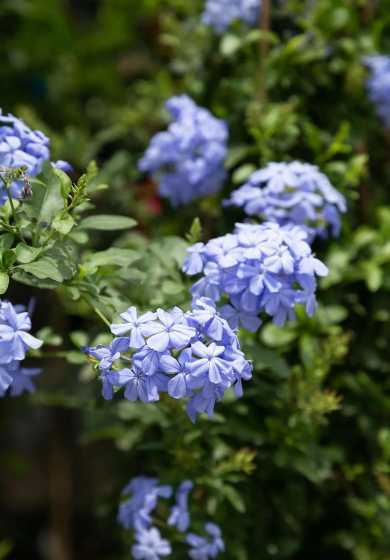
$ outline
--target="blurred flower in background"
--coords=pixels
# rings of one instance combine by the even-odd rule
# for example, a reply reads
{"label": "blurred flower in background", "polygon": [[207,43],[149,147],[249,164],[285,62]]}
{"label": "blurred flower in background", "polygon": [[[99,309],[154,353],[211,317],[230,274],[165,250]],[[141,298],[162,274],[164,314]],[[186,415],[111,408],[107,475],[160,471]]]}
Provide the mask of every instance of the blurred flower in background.
{"label": "blurred flower in background", "polygon": [[202,18],[203,23],[213,28],[219,34],[223,33],[233,21],[240,20],[249,25],[254,25],[257,21],[261,4],[261,0],[207,0]]}
{"label": "blurred flower in background", "polygon": [[166,104],[172,119],[167,131],[158,133],[153,138],[144,156],[138,164],[141,171],[152,173],[153,177],[159,184],[159,192],[162,197],[169,199],[172,205],[176,206],[187,203],[194,199],[212,194],[218,191],[226,176],[224,165],[227,149],[228,130],[224,121],[216,118],[206,109],[197,106],[191,98],[186,95],[172,97]]}
{"label": "blurred flower in background", "polygon": [[370,71],[370,76],[367,81],[367,85],[369,96],[374,105],[379,116],[383,121],[386,128],[390,128],[390,56],[381,55],[365,56],[364,61]]}

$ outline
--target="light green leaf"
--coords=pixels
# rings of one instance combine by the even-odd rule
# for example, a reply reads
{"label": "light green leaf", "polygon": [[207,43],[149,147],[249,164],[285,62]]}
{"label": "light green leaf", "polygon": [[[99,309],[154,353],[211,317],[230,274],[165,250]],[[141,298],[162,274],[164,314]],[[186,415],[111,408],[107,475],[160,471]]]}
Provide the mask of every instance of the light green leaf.
{"label": "light green leaf", "polygon": [[86,333],[82,331],[73,331],[69,336],[71,340],[77,347],[81,348],[87,345],[88,343],[88,337]]}
{"label": "light green leaf", "polygon": [[71,191],[72,187],[72,183],[70,177],[63,171],[59,169],[54,167],[53,169],[53,173],[55,174],[59,181],[61,187],[61,191],[63,199],[66,200]]}
{"label": "light green leaf", "polygon": [[252,164],[245,164],[241,166],[233,173],[232,179],[235,184],[238,184],[243,182],[256,170],[256,166]]}
{"label": "light green leaf", "polygon": [[230,33],[226,33],[223,37],[220,44],[220,51],[223,56],[230,57],[239,49],[242,44],[242,39],[239,37]]}
{"label": "light green leaf", "polygon": [[202,226],[199,217],[195,217],[193,221],[190,229],[186,236],[187,241],[191,244],[194,244],[200,241],[202,234]]}
{"label": "light green leaf", "polygon": [[56,282],[60,283],[63,281],[63,277],[55,261],[49,258],[45,257],[34,262],[22,265],[21,264],[18,268],[34,276],[39,279],[50,279]]}
{"label": "light green leaf", "polygon": [[7,290],[9,285],[9,278],[8,274],[4,272],[0,272],[0,295],[4,294]]}
{"label": "light green leaf", "polygon": [[113,215],[96,215],[94,216],[90,216],[82,220],[78,227],[85,229],[90,229],[111,231],[129,229],[135,227],[138,223],[133,219],[127,216]]}
{"label": "light green leaf", "polygon": [[60,233],[60,234],[65,235],[69,233],[75,225],[75,224],[74,220],[70,214],[61,214],[56,216],[52,224],[53,229],[54,229]]}
{"label": "light green leaf", "polygon": [[55,216],[64,209],[65,203],[62,191],[62,184],[58,174],[58,170],[54,170],[50,163],[44,167],[43,174],[44,183],[36,182],[34,185],[32,198],[24,202],[24,207],[27,214],[30,218],[35,218],[39,224],[51,224]]}
{"label": "light green leaf", "polygon": [[283,346],[290,343],[297,337],[297,333],[292,329],[287,326],[285,326],[282,328],[275,325],[271,323],[265,325],[262,329],[261,334],[261,339],[267,346],[272,347],[278,347]]}
{"label": "light green leaf", "polygon": [[20,243],[16,246],[15,251],[16,257],[18,262],[22,264],[26,264],[31,262],[35,260],[39,255],[42,251],[42,248],[35,248],[30,246],[23,243]]}
{"label": "light green leaf", "polygon": [[88,257],[86,264],[93,267],[108,266],[112,266],[127,267],[129,266],[141,257],[141,256],[137,251],[129,249],[123,249],[114,247],[107,250],[95,253]]}

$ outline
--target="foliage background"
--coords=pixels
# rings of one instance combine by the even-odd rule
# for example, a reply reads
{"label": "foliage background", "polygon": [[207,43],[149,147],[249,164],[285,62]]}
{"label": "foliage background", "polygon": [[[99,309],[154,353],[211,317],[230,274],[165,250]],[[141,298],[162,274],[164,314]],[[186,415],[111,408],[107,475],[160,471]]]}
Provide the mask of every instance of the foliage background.
{"label": "foliage background", "polygon": [[[367,99],[362,56],[376,52],[390,53],[390,2],[329,0],[272,2],[271,30],[261,32],[236,25],[220,39],[198,23],[203,2],[183,0],[4,0],[0,3],[1,105],[4,111],[16,114],[52,137],[55,155],[73,162],[76,179],[92,159],[100,166],[96,183],[110,186],[94,195],[93,202],[100,211],[131,216],[140,223],[137,229],[123,235],[94,233],[82,249],[84,266],[92,252],[114,246],[134,251],[134,261],[127,266],[101,267],[98,272],[110,297],[99,300],[113,312],[133,303],[144,309],[188,303],[188,283],[178,272],[192,220],[199,216],[204,240],[231,230],[240,213],[221,210],[220,199],[257,167],[273,160],[300,159],[318,164],[347,197],[349,207],[341,239],[314,246],[332,271],[319,291],[320,309],[312,320],[302,316],[296,323],[280,330],[267,323],[256,337],[242,332],[242,343],[256,368],[242,401],[224,401],[213,420],[203,419],[193,428],[176,403],[166,402],[148,407],[119,401],[109,405],[98,398],[99,387],[78,349],[105,330],[86,304],[71,301],[67,290],[41,291],[14,283],[6,297],[19,302],[36,296],[35,327],[51,326],[56,335],[46,333],[48,352],[35,397],[3,401],[0,406],[0,558],[69,560],[73,558],[118,559],[129,557],[128,543],[114,521],[120,490],[131,476],[147,472],[174,484],[188,476],[197,482],[193,508],[221,523],[227,544],[226,558],[249,559],[387,560],[390,556],[389,318],[390,211],[388,193],[390,185],[390,139]],[[175,212],[157,197],[155,185],[138,174],[136,163],[152,135],[167,122],[162,103],[172,94],[186,92],[229,123],[231,138],[228,165],[230,178],[223,193]],[[190,235],[194,239],[200,234],[195,224]]]}

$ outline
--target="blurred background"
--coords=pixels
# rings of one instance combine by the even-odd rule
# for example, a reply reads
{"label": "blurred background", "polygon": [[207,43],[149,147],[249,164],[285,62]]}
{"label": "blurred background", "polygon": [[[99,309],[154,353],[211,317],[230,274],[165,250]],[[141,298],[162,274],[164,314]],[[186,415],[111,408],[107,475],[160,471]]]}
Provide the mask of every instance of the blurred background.
{"label": "blurred background", "polygon": [[[262,35],[237,23],[221,38],[200,23],[203,0],[0,0],[0,105],[4,113],[11,112],[51,137],[54,156],[71,162],[76,179],[93,159],[99,166],[98,181],[110,185],[93,202],[101,212],[131,215],[140,223],[136,232],[115,242],[144,251],[144,259],[129,281],[132,302],[145,309],[188,302],[188,285],[178,271],[191,221],[199,215],[205,240],[230,230],[241,213],[221,210],[221,200],[255,169],[269,161],[299,159],[320,165],[349,202],[341,239],[315,246],[332,271],[321,287],[319,312],[314,319],[299,317],[297,323],[282,330],[267,323],[256,340],[243,334],[243,346],[255,365],[255,377],[241,402],[224,402],[216,419],[190,426],[178,409],[163,405],[143,408],[121,401],[110,407],[97,397],[99,389],[79,349],[103,330],[87,309],[71,304],[61,295],[13,285],[9,300],[24,303],[35,297],[34,332],[49,326],[49,349],[35,395],[0,400],[0,560],[119,560],[130,557],[129,542],[115,522],[120,490],[131,477],[147,471],[170,483],[191,476],[206,489],[196,497],[197,507],[217,517],[228,543],[226,558],[270,560],[390,560],[390,444],[389,341],[390,138],[367,97],[363,56],[379,52],[390,55],[390,3],[385,0],[272,1],[271,27]],[[173,94],[184,92],[228,122],[230,130],[229,178],[222,193],[175,211],[157,195],[157,186],[138,172],[137,163],[153,134],[168,123],[163,103]],[[114,240],[98,233],[89,243],[93,249],[104,249]],[[259,60],[259,41],[268,46]]]}

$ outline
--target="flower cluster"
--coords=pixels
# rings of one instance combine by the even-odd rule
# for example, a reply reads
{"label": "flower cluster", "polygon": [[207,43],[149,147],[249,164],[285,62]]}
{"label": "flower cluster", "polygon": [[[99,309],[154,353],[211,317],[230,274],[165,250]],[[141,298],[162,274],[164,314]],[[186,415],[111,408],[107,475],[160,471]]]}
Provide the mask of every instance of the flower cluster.
{"label": "flower cluster", "polygon": [[251,26],[255,24],[258,18],[261,5],[261,0],[207,0],[206,3],[202,18],[203,23],[211,27],[219,34],[223,33],[233,21],[240,20]]}
{"label": "flower cluster", "polygon": [[294,161],[290,163],[270,163],[264,168],[253,173],[244,185],[232,193],[231,198],[224,204],[242,207],[249,216],[259,216],[269,221],[274,221],[282,225],[291,224],[300,225],[307,233],[310,242],[315,236],[326,237],[329,229],[334,237],[339,234],[341,226],[340,214],[346,211],[346,200],[331,184],[327,177],[314,165]]}
{"label": "flower cluster", "polygon": [[188,249],[188,255],[182,269],[189,275],[203,274],[201,278],[193,285],[191,291],[194,298],[207,297],[221,304],[220,312],[228,321],[233,329],[240,325],[253,332],[257,330],[261,323],[260,314],[265,313],[273,317],[274,323],[280,326],[284,324],[286,320],[295,318],[294,309],[297,304],[303,304],[309,316],[314,313],[316,304],[315,294],[316,286],[316,276],[324,276],[328,273],[326,266],[312,254],[305,232],[297,226],[282,227],[272,221],[261,225],[245,224],[237,224],[234,233],[211,240],[206,244],[198,243]]}
{"label": "flower cluster", "polygon": [[383,121],[386,127],[390,129],[390,56],[378,55],[365,57],[364,61],[370,70],[371,74],[367,82],[367,86],[370,98],[376,107],[377,112],[379,116]]}
{"label": "flower cluster", "polygon": [[159,181],[159,191],[161,196],[169,199],[174,206],[187,203],[194,199],[214,193],[219,190],[225,178],[224,160],[226,156],[228,132],[225,122],[216,118],[207,110],[196,105],[192,99],[185,95],[180,95],[172,98],[165,104],[173,120],[166,131],[161,132],[155,135],[139,165],[140,171],[149,172]]}
{"label": "flower cluster", "polygon": [[9,389],[11,396],[19,396],[23,391],[33,392],[34,388],[31,378],[40,373],[40,369],[26,368],[21,367],[21,363],[24,359],[29,348],[36,349],[42,345],[42,341],[36,338],[29,333],[31,329],[31,320],[27,311],[23,308],[19,306],[15,307],[9,302],[0,301],[0,397],[4,396]]}
{"label": "flower cluster", "polygon": [[[44,163],[50,160],[49,140],[45,134],[37,130],[32,130],[19,119],[11,115],[6,116],[2,114],[0,109],[0,168],[4,169],[26,168],[26,176],[37,176],[41,171]],[[10,188],[10,193],[13,198],[22,198],[24,184],[23,181],[14,181]],[[66,162],[62,161],[58,161],[53,164],[64,171],[69,171],[72,167]],[[4,185],[0,185],[0,205],[4,204],[7,199],[7,194]]]}
{"label": "flower cluster", "polygon": [[[125,530],[133,529],[135,533],[135,542],[132,548],[133,559],[142,560],[157,560],[161,557],[170,555],[173,550],[169,541],[163,538],[158,529],[153,526],[153,512],[157,509],[160,498],[167,500],[173,497],[173,488],[168,485],[160,485],[158,479],[144,476],[139,476],[131,480],[122,493],[126,498],[119,506],[118,521]],[[186,534],[184,541],[190,546],[189,557],[195,560],[206,560],[217,557],[219,553],[224,550],[224,544],[219,527],[212,523],[206,523],[205,529],[210,538],[202,537],[192,533]],[[179,486],[174,497],[174,504],[170,507],[167,525],[176,529],[181,534],[187,533],[190,526],[190,516],[188,506],[189,495],[193,487],[193,483],[189,480],[185,480]]]}
{"label": "flower cluster", "polygon": [[236,396],[242,396],[242,380],[251,379],[251,366],[240,349],[238,338],[225,319],[218,314],[213,301],[201,297],[186,314],[177,307],[168,312],[161,309],[138,316],[137,311],[133,306],[120,316],[124,322],[110,326],[113,334],[118,335],[109,346],[88,347],[84,350],[93,360],[97,361],[103,385],[103,395],[105,399],[112,399],[115,388],[124,388],[124,397],[131,401],[140,400],[145,403],[151,403],[159,400],[161,392],[166,392],[174,399],[188,398],[187,407],[187,414],[194,422],[198,413],[206,412],[209,416],[213,414],[215,403],[221,399],[228,388],[233,387]]}

